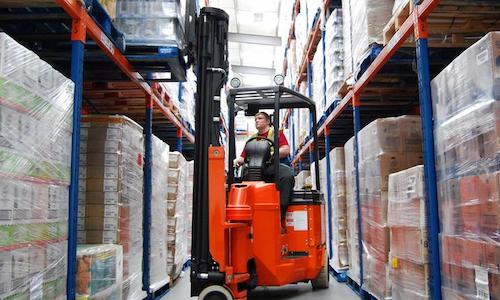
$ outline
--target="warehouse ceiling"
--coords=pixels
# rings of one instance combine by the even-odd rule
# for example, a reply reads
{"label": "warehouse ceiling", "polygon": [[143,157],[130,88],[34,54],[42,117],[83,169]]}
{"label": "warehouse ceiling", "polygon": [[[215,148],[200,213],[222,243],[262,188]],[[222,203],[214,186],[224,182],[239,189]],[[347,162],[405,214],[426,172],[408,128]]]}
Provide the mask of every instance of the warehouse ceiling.
{"label": "warehouse ceiling", "polygon": [[285,46],[291,22],[291,14],[294,0],[288,0],[209,0],[209,6],[217,7],[226,11],[230,15],[229,34],[229,59],[232,66],[233,76],[239,77],[245,86],[266,85],[271,85],[274,74],[281,73]]}

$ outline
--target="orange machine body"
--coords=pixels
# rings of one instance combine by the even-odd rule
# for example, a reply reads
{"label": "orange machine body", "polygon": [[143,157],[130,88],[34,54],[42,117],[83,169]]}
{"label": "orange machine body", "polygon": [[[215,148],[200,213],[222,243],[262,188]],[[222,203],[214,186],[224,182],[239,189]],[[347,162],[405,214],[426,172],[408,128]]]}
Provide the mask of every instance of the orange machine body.
{"label": "orange machine body", "polygon": [[250,280],[249,264],[252,260],[255,265],[258,286],[279,286],[298,282],[311,280],[317,277],[325,263],[325,231],[322,221],[324,217],[324,204],[291,204],[288,208],[285,233],[281,233],[279,192],[274,183],[267,183],[260,181],[251,181],[232,185],[228,194],[225,190],[224,157],[223,147],[211,147],[209,151],[209,219],[210,233],[209,246],[211,255],[219,265],[219,270],[225,272],[225,284],[231,291],[235,299],[246,299],[246,289],[239,288],[239,284]]}

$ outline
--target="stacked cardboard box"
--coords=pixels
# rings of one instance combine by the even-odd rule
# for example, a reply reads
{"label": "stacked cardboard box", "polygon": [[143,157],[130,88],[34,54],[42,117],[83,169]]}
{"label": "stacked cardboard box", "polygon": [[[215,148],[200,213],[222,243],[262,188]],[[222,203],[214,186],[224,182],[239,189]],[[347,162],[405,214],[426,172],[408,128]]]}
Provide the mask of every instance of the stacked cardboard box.
{"label": "stacked cardboard box", "polygon": [[168,186],[169,190],[168,194],[167,209],[168,218],[167,225],[167,268],[171,279],[176,279],[182,270],[183,265],[187,259],[187,217],[187,212],[188,206],[186,199],[186,185],[188,173],[186,159],[178,152],[170,152],[168,179]]}
{"label": "stacked cardboard box", "polygon": [[165,225],[168,219],[166,212],[168,192],[168,186],[166,183],[168,180],[169,158],[169,145],[165,143],[155,136],[153,136],[152,161],[152,194],[151,205],[150,256],[149,262],[150,270],[150,288],[153,290],[163,287],[169,280],[167,269],[167,229]]}
{"label": "stacked cardboard box", "polygon": [[313,58],[311,65],[312,76],[311,80],[312,92],[312,100],[315,102],[317,119],[321,118],[324,113],[325,101],[324,94],[325,96],[324,87],[324,68],[323,45],[321,40],[317,47],[316,53]]}
{"label": "stacked cardboard box", "polygon": [[337,93],[345,78],[344,71],[344,50],[342,9],[335,9],[331,14],[328,19],[325,26],[325,55],[326,79],[325,77],[326,85],[326,94],[327,98],[326,105],[327,108],[338,98]]}
{"label": "stacked cardboard box", "polygon": [[187,254],[188,260],[191,256],[192,232],[192,211],[193,199],[194,177],[194,161],[189,161],[187,164],[188,169],[188,173],[186,185],[186,205],[187,209],[186,228],[187,250]]}
{"label": "stacked cardboard box", "polygon": [[332,256],[330,261],[333,268],[338,271],[338,270],[345,269],[349,264],[347,241],[347,212],[345,174],[345,164],[344,147],[336,147],[330,153],[330,165],[331,169],[330,176],[331,197],[332,209],[331,213],[332,233],[332,239],[333,247]]}
{"label": "stacked cardboard box", "polygon": [[295,185],[294,189],[297,190],[305,189],[306,187],[306,178],[312,176],[309,174],[311,174],[309,170],[302,170],[304,171],[300,171],[295,177]]}
{"label": "stacked cardboard box", "polygon": [[79,245],[77,249],[77,262],[76,285],[76,300],[101,299],[118,300],[122,299],[123,261],[123,250],[121,246],[117,245]]}
{"label": "stacked cardboard box", "polygon": [[394,173],[389,176],[389,187],[388,224],[390,228],[390,258],[391,264],[390,277],[392,284],[392,295],[394,300],[403,299],[430,299],[428,282],[429,283],[428,247],[427,238],[423,166],[420,165],[400,172]]}
{"label": "stacked cardboard box", "polygon": [[342,0],[343,18],[344,46],[344,71],[347,76],[359,72],[361,64],[370,53],[372,43],[383,43],[383,29],[386,25],[392,16],[392,11],[394,0]]}
{"label": "stacked cardboard box", "polygon": [[500,32],[492,32],[461,54],[431,82],[435,124],[436,162],[440,219],[442,225],[441,236],[442,274],[443,293],[446,298],[483,299],[499,299],[500,257],[500,86],[500,75],[498,71],[498,58],[500,54]]}
{"label": "stacked cardboard box", "polygon": [[360,262],[358,232],[358,210],[356,198],[356,179],[354,159],[354,136],[346,143],[344,147],[345,165],[346,187],[347,224],[347,241],[349,264],[349,269],[347,272],[348,276],[357,283],[360,284]]}
{"label": "stacked cardboard box", "polygon": [[82,117],[81,127],[79,203],[78,234],[78,244],[118,244],[123,246],[123,299],[134,299],[142,297],[142,237],[143,167],[143,136],[141,126],[126,117],[120,116],[91,115]]}
{"label": "stacked cardboard box", "polygon": [[402,116],[394,118],[377,119],[362,129],[359,133],[359,158],[360,201],[362,217],[362,230],[364,270],[364,282],[366,289],[379,298],[386,298],[391,296],[391,289],[389,277],[389,228],[387,224],[388,190],[389,174],[394,173],[422,163],[421,142],[421,125],[419,116]]}
{"label": "stacked cardboard box", "polygon": [[16,42],[4,33],[0,33],[0,222],[0,299],[65,299],[66,294],[67,260],[67,229],[72,125],[72,111],[74,84],[33,53]]}

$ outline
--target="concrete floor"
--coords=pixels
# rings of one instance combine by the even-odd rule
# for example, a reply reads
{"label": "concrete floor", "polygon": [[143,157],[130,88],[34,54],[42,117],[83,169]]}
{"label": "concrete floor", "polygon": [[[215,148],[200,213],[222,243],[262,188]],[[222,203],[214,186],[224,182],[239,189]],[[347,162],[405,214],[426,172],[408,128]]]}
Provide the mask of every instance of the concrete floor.
{"label": "concrete floor", "polygon": [[[329,289],[321,290],[312,290],[311,285],[304,283],[288,285],[283,287],[262,288],[258,288],[251,293],[249,299],[267,300],[276,299],[311,300],[309,299],[320,300],[357,300],[360,298],[344,283],[339,283],[332,277],[330,277],[330,285]],[[189,298],[190,292],[189,273],[183,272],[180,277],[175,283],[171,289],[161,300],[173,300],[196,299],[195,297]]]}

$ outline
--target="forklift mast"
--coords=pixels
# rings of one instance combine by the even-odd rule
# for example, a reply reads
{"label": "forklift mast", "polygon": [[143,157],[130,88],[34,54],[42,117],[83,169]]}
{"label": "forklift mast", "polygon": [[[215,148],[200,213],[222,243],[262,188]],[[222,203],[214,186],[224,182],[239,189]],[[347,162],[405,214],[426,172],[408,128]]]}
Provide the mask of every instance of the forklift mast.
{"label": "forklift mast", "polygon": [[208,157],[209,147],[221,146],[220,121],[220,112],[221,90],[227,80],[229,68],[228,59],[228,24],[229,16],[222,10],[209,7],[201,8],[197,23],[195,52],[196,56],[197,78],[196,112],[195,159],[192,224],[192,245],[191,296],[198,296],[203,289],[209,285],[215,283],[223,284],[225,275],[219,271],[219,267],[212,257],[209,250],[209,198]]}

